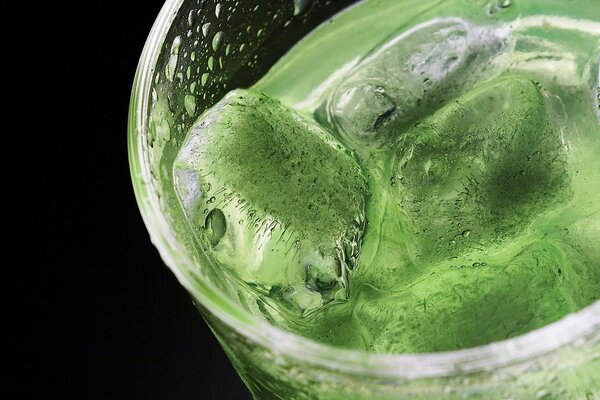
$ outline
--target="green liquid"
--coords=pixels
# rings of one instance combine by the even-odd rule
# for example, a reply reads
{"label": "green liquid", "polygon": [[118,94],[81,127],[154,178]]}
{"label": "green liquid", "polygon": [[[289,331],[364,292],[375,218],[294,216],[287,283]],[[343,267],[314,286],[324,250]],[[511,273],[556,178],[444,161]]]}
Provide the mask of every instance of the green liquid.
{"label": "green liquid", "polygon": [[595,1],[444,1],[365,1],[332,18],[300,42],[250,91],[236,90],[203,116],[189,134],[175,165],[176,190],[200,244],[222,270],[224,279],[237,289],[240,304],[276,326],[327,344],[380,353],[412,353],[451,350],[502,340],[545,325],[600,299],[600,143],[598,71],[600,40],[600,10]]}

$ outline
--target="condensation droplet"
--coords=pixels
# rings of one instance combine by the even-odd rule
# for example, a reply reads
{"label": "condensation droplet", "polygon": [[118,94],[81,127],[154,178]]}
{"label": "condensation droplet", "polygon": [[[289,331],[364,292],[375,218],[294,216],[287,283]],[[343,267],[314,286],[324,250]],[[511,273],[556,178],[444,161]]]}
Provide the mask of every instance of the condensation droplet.
{"label": "condensation droplet", "polygon": [[181,43],[181,36],[175,37],[171,46],[170,57],[165,69],[165,75],[169,81],[173,81],[177,65]]}
{"label": "condensation droplet", "polygon": [[214,57],[212,56],[210,56],[207,63],[209,70],[212,71],[214,70]]}
{"label": "condensation droplet", "polygon": [[220,16],[222,7],[221,3],[217,3],[217,5],[215,7],[215,15],[218,19]]}
{"label": "condensation droplet", "polygon": [[228,44],[225,49],[225,55],[228,56],[231,52],[231,44]]}
{"label": "condensation droplet", "polygon": [[511,0],[498,0],[498,6],[502,8],[508,8],[511,4]]}
{"label": "condensation droplet", "polygon": [[222,31],[218,31],[213,38],[212,43],[212,47],[213,51],[217,52],[223,44],[223,43],[225,39],[225,33]]}
{"label": "condensation droplet", "polygon": [[303,14],[309,10],[312,5],[313,1],[311,0],[294,0],[294,16],[297,16]]}
{"label": "condensation droplet", "polygon": [[194,50],[190,55],[190,57],[191,61],[195,61],[196,57],[196,54]]}
{"label": "condensation droplet", "polygon": [[184,106],[189,116],[192,117],[195,115],[196,107],[196,97],[192,95],[189,94],[184,97]]}
{"label": "condensation droplet", "polygon": [[209,79],[210,75],[210,73],[206,72],[207,73],[203,73],[201,77],[201,82],[202,86],[205,86],[207,83]]}
{"label": "condensation droplet", "polygon": [[196,10],[191,10],[188,15],[188,20],[187,18],[188,26],[192,27],[195,22],[197,14]]}
{"label": "condensation droplet", "polygon": [[202,25],[202,33],[204,37],[207,37],[209,33],[211,25],[211,23],[209,22]]}
{"label": "condensation droplet", "polygon": [[167,103],[168,107],[171,112],[175,112],[177,111],[175,94],[173,91],[169,91],[167,94]]}

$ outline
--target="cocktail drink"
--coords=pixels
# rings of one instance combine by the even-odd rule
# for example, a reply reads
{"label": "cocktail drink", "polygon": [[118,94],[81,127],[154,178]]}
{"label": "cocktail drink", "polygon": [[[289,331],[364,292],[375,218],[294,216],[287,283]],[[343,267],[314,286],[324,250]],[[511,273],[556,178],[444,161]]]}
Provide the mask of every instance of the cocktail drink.
{"label": "cocktail drink", "polygon": [[259,2],[193,2],[166,6],[148,45],[149,72],[137,76],[138,93],[132,104],[132,169],[142,210],[162,256],[194,298],[255,399],[419,398],[486,399],[529,398],[595,398],[600,395],[600,302],[600,246],[600,7],[594,1],[366,0],[344,9],[348,2],[278,2],[275,8]]}

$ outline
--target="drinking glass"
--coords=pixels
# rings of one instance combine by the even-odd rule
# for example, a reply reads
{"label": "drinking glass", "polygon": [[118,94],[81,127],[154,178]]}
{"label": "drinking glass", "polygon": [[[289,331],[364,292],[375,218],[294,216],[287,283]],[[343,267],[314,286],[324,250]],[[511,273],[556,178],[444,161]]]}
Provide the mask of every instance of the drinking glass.
{"label": "drinking glass", "polygon": [[235,288],[221,278],[219,272],[191,235],[174,191],[172,165],[186,133],[201,113],[219,100],[230,89],[251,86],[291,47],[314,28],[354,2],[350,0],[273,0],[267,1],[167,0],[149,35],[138,66],[131,99],[128,138],[131,174],[139,207],[151,238],[163,259],[192,298],[255,399],[542,399],[600,399],[600,301],[547,326],[504,341],[462,350],[427,354],[377,354],[331,347],[274,327],[250,312],[238,298]]}

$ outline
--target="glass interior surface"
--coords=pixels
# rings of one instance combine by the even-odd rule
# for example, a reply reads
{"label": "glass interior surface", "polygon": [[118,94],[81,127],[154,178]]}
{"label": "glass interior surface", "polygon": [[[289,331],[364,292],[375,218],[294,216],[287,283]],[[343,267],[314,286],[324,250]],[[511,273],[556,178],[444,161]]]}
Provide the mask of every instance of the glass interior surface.
{"label": "glass interior surface", "polygon": [[[295,0],[251,1],[167,0],[149,36],[137,70],[130,107],[129,136],[130,167],[137,199],[152,240],[165,262],[192,297],[255,398],[314,398],[317,389],[320,398],[335,398],[345,392],[344,398],[398,398],[402,395],[414,398],[511,398],[490,396],[494,389],[501,396],[514,395],[518,398],[563,398],[600,398],[600,354],[600,301],[545,327],[508,340],[463,350],[415,355],[373,354],[327,346],[274,327],[262,315],[259,304],[249,303],[232,278],[223,280],[223,272],[211,261],[192,234],[173,187],[173,163],[188,131],[202,113],[216,103],[231,89],[251,87],[297,42],[316,27],[355,2],[347,0],[326,1]],[[485,6],[497,1],[472,0]],[[571,372],[555,378],[557,370]],[[597,69],[594,84],[600,88]]]}

